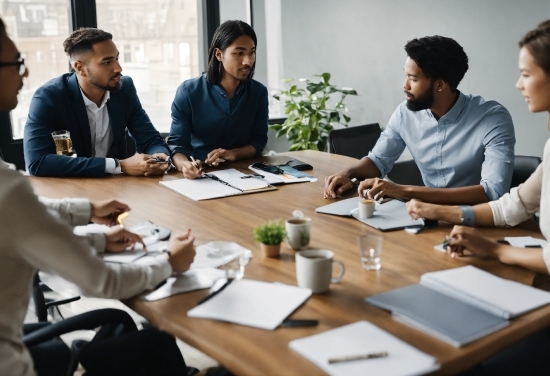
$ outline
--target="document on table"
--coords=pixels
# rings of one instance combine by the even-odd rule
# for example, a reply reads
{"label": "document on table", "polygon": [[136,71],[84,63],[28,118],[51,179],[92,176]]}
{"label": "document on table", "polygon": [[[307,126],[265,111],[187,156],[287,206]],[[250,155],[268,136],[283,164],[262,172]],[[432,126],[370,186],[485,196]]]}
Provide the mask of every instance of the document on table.
{"label": "document on table", "polygon": [[161,185],[175,192],[197,201],[259,192],[274,190],[278,189],[263,181],[253,178],[242,178],[248,176],[235,169],[228,169],[207,173],[215,178],[204,177],[195,179],[181,179],[166,181],[159,181]]}
{"label": "document on table", "polygon": [[[330,375],[418,375],[431,372],[440,368],[437,359],[417,349],[367,321],[360,321],[307,337],[291,341],[289,347],[300,354]],[[328,359],[382,352],[385,351],[389,354],[384,357],[329,364]]]}
{"label": "document on table", "polygon": [[353,197],[349,199],[339,201],[331,204],[316,208],[315,211],[319,213],[343,216],[351,216],[360,221],[370,226],[382,231],[387,231],[401,229],[410,226],[424,225],[424,221],[420,219],[415,220],[411,219],[407,212],[406,203],[394,199],[381,204],[376,202],[374,216],[370,218],[360,219],[358,215],[358,197]]}
{"label": "document on table", "polygon": [[207,301],[188,311],[187,316],[197,318],[204,318],[230,322],[242,325],[271,330],[276,329],[282,322],[289,315],[308,299],[312,290],[283,284],[262,282],[254,280],[242,279],[229,284],[224,290]]}
{"label": "document on table", "polygon": [[543,239],[539,239],[529,236],[525,236],[527,237],[505,237],[504,240],[508,242],[511,245],[515,247],[527,248],[534,247],[542,247],[546,246],[547,242],[547,241]]}
{"label": "document on table", "polygon": [[245,248],[234,242],[224,241],[212,241],[205,244],[200,245],[196,247],[196,254],[192,264],[191,264],[190,269],[210,268],[214,268],[225,264],[240,256],[244,252],[252,252],[246,248]]}
{"label": "document on table", "polygon": [[288,184],[306,182],[316,182],[318,179],[310,175],[298,178],[289,174],[275,174],[271,173],[255,168],[253,168],[252,165],[248,168],[257,174],[263,176],[262,180],[264,180],[274,185],[281,184]]}
{"label": "document on table", "polygon": [[216,280],[225,277],[225,271],[212,268],[204,268],[200,269],[190,270],[186,272],[175,274],[171,277],[167,279],[166,283],[154,291],[141,295],[140,299],[148,301],[153,301],[162,299],[174,295],[186,292],[203,289],[210,288]]}

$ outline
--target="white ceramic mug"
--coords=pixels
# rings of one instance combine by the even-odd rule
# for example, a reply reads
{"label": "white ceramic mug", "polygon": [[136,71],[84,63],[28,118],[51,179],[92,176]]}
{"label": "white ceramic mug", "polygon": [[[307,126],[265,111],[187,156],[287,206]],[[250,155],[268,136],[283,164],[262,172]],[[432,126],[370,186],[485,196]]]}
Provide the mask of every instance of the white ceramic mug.
{"label": "white ceramic mug", "polygon": [[[345,267],[343,263],[334,259],[334,253],[329,250],[307,250],[301,251],[296,254],[296,273],[298,286],[311,289],[313,293],[321,293],[329,290],[330,283],[335,283],[341,280],[345,272]],[[334,262],[341,266],[341,273],[336,277],[332,278],[332,266]]]}
{"label": "white ceramic mug", "polygon": [[310,236],[311,218],[293,218],[285,221],[285,227],[287,235],[287,242],[289,247],[295,250],[299,250],[304,248],[308,246],[310,241]]}
{"label": "white ceramic mug", "polygon": [[375,209],[375,201],[371,199],[363,199],[363,198],[359,200],[358,209],[359,218],[364,219],[373,217]]}

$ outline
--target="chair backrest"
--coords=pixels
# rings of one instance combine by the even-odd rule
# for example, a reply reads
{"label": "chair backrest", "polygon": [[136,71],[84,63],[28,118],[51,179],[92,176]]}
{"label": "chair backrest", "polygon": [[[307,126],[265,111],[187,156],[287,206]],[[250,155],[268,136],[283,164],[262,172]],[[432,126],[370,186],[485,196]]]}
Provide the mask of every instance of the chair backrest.
{"label": "chair backrest", "polygon": [[516,155],[515,160],[511,184],[511,188],[516,187],[525,182],[529,177],[536,169],[541,162],[541,158],[536,156],[526,156]]}
{"label": "chair backrest", "polygon": [[419,169],[414,160],[404,161],[395,163],[392,169],[387,175],[390,180],[395,183],[405,185],[409,185],[424,186],[424,184],[421,173]]}
{"label": "chair backrest", "polygon": [[329,134],[329,149],[330,153],[343,155],[359,159],[367,155],[369,151],[371,151],[381,134],[381,130],[378,123],[364,125],[332,130]]}

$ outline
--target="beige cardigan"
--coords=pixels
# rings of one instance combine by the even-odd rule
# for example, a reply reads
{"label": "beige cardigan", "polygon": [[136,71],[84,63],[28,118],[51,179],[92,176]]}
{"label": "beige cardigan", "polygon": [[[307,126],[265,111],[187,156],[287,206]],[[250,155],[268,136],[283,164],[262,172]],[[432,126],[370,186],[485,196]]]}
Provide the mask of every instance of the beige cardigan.
{"label": "beige cardigan", "polygon": [[141,264],[118,265],[103,263],[90,243],[103,250],[105,242],[100,236],[89,240],[73,235],[71,226],[87,224],[90,218],[90,202],[85,199],[72,199],[60,200],[38,199],[24,175],[8,169],[0,162],[0,375],[35,375],[31,357],[23,343],[23,323],[30,300],[33,276],[39,270],[58,275],[80,287],[83,294],[96,297],[113,298],[126,298],[134,296],[145,290],[151,289],[171,274],[171,266],[165,257],[145,258]]}
{"label": "beige cardigan", "polygon": [[[496,201],[489,202],[493,213],[495,226],[514,226],[526,220],[536,211],[540,210],[540,228],[543,235],[547,240],[550,239],[550,200],[549,196],[550,190],[550,138],[545,145],[543,156],[543,161],[532,175],[528,179],[525,183],[516,188],[512,188],[510,193],[506,194]],[[543,249],[543,258],[550,273],[550,242]]]}

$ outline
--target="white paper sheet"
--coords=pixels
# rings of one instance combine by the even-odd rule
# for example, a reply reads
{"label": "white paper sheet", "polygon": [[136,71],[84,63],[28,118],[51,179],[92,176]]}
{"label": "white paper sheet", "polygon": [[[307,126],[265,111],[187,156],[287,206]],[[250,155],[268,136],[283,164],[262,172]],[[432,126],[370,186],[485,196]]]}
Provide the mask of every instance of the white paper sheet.
{"label": "white paper sheet", "polygon": [[188,311],[188,317],[205,318],[230,322],[242,325],[255,327],[263,329],[273,330],[281,324],[283,320],[304,302],[311,294],[311,290],[294,286],[244,279],[233,282],[221,292],[207,301]]}
{"label": "white paper sheet", "polygon": [[[441,368],[435,358],[413,347],[367,321],[359,321],[354,323],[311,336],[291,341],[289,347],[316,365],[330,375],[418,375],[428,373]],[[388,357],[329,364],[327,359],[364,354],[377,353],[382,351],[388,351]]]}
{"label": "white paper sheet", "polygon": [[203,289],[210,288],[216,280],[225,277],[225,271],[212,268],[202,268],[204,269],[190,270],[184,273],[175,274],[167,280],[165,284],[160,287],[155,291],[141,295],[140,299],[148,301],[153,301],[162,299],[174,295],[186,292]]}
{"label": "white paper sheet", "polygon": [[231,261],[240,255],[241,253],[249,250],[234,242],[224,241],[213,241],[196,247],[196,254],[193,262],[191,265],[190,269],[209,268],[214,268],[225,264]]}
{"label": "white paper sheet", "polygon": [[511,245],[515,247],[523,247],[521,248],[537,246],[544,247],[547,243],[547,241],[543,239],[539,239],[529,236],[525,236],[527,237],[505,237],[504,239]]}

